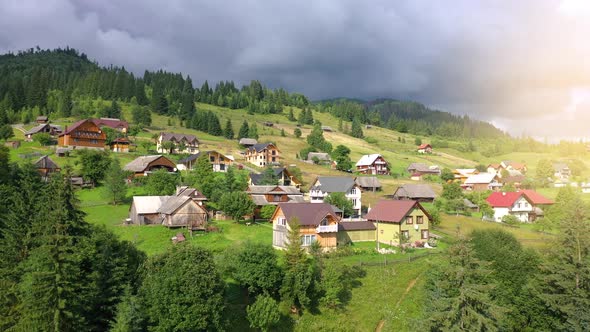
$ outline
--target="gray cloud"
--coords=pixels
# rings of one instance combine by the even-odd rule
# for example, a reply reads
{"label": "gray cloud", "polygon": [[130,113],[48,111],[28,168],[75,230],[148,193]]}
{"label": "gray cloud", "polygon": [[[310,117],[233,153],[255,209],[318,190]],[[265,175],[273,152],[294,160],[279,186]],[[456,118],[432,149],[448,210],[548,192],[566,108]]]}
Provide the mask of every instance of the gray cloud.
{"label": "gray cloud", "polygon": [[[195,83],[231,79],[242,85],[252,79],[259,79],[269,86],[302,92],[314,99],[341,96],[368,98],[385,97],[416,100],[452,112],[470,115],[505,125],[513,132],[520,132],[523,121],[538,121],[537,125],[527,127],[527,133],[543,135],[541,118],[561,115],[572,104],[571,89],[590,86],[590,46],[585,42],[590,26],[587,16],[590,12],[575,6],[577,0],[513,1],[373,1],[369,2],[347,1],[205,1],[175,0],[163,2],[158,0],[131,1],[51,0],[44,1],[7,0],[0,3],[0,51],[24,49],[37,45],[48,48],[68,45],[80,49],[103,65],[123,65],[139,74],[145,69],[162,69],[190,74]],[[576,131],[582,132],[574,117],[571,124]],[[567,133],[569,124],[564,123],[563,128]]]}

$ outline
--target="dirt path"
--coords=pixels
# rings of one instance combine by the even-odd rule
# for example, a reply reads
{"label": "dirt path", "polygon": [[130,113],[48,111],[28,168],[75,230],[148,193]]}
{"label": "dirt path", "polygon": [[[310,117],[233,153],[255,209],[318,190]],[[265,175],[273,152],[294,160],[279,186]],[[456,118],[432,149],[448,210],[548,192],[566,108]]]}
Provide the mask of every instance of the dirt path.
{"label": "dirt path", "polygon": [[[400,305],[405,298],[406,296],[412,289],[420,278],[421,274],[415,278],[410,281],[404,292],[396,304],[395,309],[399,308]],[[381,332],[385,323],[385,319],[381,319],[383,320],[380,320],[375,329],[375,332]]]}
{"label": "dirt path", "polygon": [[12,125],[12,127],[24,133],[26,133],[26,130],[24,129],[22,124],[14,124],[16,125]]}

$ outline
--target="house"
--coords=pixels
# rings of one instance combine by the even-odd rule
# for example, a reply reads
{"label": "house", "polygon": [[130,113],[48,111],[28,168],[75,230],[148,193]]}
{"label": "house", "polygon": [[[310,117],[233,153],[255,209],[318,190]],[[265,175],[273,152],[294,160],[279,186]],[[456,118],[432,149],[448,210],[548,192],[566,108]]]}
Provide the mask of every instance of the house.
{"label": "house", "polygon": [[328,153],[318,152],[309,152],[306,158],[307,161],[315,163],[317,159],[317,164],[330,164],[331,162],[331,158],[329,154]]}
{"label": "house", "polygon": [[60,171],[61,170],[59,166],[47,155],[45,155],[41,157],[34,163],[35,168],[37,169],[40,174],[42,178],[46,180],[52,174]]}
{"label": "house", "polygon": [[269,165],[275,164],[280,162],[280,151],[275,144],[271,143],[259,143],[251,146],[246,149],[245,153],[245,157],[246,161],[257,166],[262,167]]}
{"label": "house", "polygon": [[111,149],[113,152],[128,153],[130,149],[130,146],[131,142],[125,137],[119,137],[112,141],[109,145]]}
{"label": "house", "polygon": [[160,224],[169,227],[187,227],[192,230],[197,229],[205,229],[208,218],[207,210],[189,196],[134,196],[130,209],[128,222],[137,225],[149,225]]}
{"label": "house", "polygon": [[417,149],[418,153],[428,153],[428,154],[432,153],[433,150],[431,144],[428,144],[427,143],[419,145]]}
{"label": "house", "polygon": [[360,176],[355,179],[356,184],[364,191],[377,191],[381,190],[382,186],[380,182],[377,177],[373,176]]}
{"label": "house", "polygon": [[46,124],[48,121],[48,117],[46,116],[38,116],[35,121],[36,123],[41,124]]}
{"label": "house", "polygon": [[558,162],[560,163],[553,163],[554,172],[554,176],[555,178],[560,180],[567,181],[570,177],[572,174],[571,170],[566,163]]}
{"label": "house", "polygon": [[323,203],[316,204],[312,203],[279,203],[271,218],[273,226],[273,247],[280,249],[284,249],[289,245],[288,238],[289,232],[294,222],[298,222],[299,226],[300,242],[303,247],[309,247],[312,243],[317,242],[325,251],[337,247],[337,239],[339,218],[334,212],[329,204]]}
{"label": "house", "polygon": [[290,186],[268,185],[251,185],[247,188],[246,192],[250,197],[256,206],[260,207],[268,205],[276,205],[280,203],[293,202],[304,202],[303,194],[297,188]]}
{"label": "house", "polygon": [[399,245],[399,239],[403,236],[408,243],[414,243],[419,242],[424,243],[428,241],[430,235],[429,230],[430,216],[419,202],[410,200],[382,200],[365,215],[367,220],[374,223],[376,227],[376,240],[381,243],[392,245]]}
{"label": "house", "polygon": [[128,171],[133,172],[135,177],[143,176],[147,176],[152,172],[161,169],[163,169],[169,172],[176,172],[176,164],[166,157],[161,155],[150,155],[148,156],[142,156],[137,158],[125,166],[124,170]]}
{"label": "house", "polygon": [[473,203],[473,202],[466,198],[463,199],[463,204],[465,208],[466,209],[472,212],[476,212],[479,211],[479,206]]}
{"label": "house", "polygon": [[46,123],[44,124],[40,124],[32,128],[25,132],[25,137],[27,141],[32,141],[35,134],[42,133],[47,133],[51,135],[52,136],[59,135],[62,131],[60,126],[59,126]]}
{"label": "house", "polygon": [[175,195],[178,196],[187,196],[196,201],[199,205],[203,205],[205,201],[209,199],[200,192],[196,189],[188,186],[180,186],[176,188],[176,192]]}
{"label": "house", "polygon": [[311,203],[323,203],[325,197],[332,193],[343,193],[347,199],[352,202],[354,212],[356,215],[360,215],[361,209],[361,205],[362,191],[358,184],[356,183],[354,178],[348,177],[322,176],[318,176],[311,185],[309,194]]}
{"label": "house", "polygon": [[389,175],[389,169],[388,164],[385,160],[382,155],[378,154],[372,154],[368,155],[363,155],[356,164],[356,171],[362,174],[379,175]]}
{"label": "house", "polygon": [[69,178],[69,180],[72,186],[76,188],[87,188],[95,186],[93,182],[89,180],[85,180],[83,177],[79,176],[73,176]]}
{"label": "house", "polygon": [[519,171],[524,174],[525,173],[527,172],[527,168],[526,164],[512,161],[502,161],[501,164],[502,167],[507,170],[515,170]]}
{"label": "house", "polygon": [[94,122],[97,126],[101,128],[106,127],[116,130],[123,133],[127,133],[129,126],[127,122],[119,119],[113,118],[101,118],[97,119],[93,119],[90,121]]}
{"label": "house", "polygon": [[424,175],[437,175],[437,176],[441,174],[441,170],[440,167],[435,165],[431,166],[427,166],[426,164],[422,163],[412,163],[406,168],[407,172],[413,176],[415,175],[420,177]]}
{"label": "house", "polygon": [[502,222],[503,217],[507,215],[515,216],[520,222],[530,222],[534,221],[534,208],[530,199],[522,192],[493,192],[486,200],[490,205],[494,211],[494,216],[486,216],[486,218],[497,222]]}
{"label": "house", "polygon": [[494,174],[499,177],[502,177],[502,170],[504,170],[503,166],[499,163],[492,163],[487,166],[487,172],[490,173]]}
{"label": "house", "polygon": [[525,195],[526,195],[533,206],[535,210],[534,212],[535,214],[534,218],[542,217],[544,215],[543,211],[546,207],[554,204],[554,201],[550,200],[539,193],[533,190],[519,190]]}
{"label": "house", "polygon": [[469,176],[461,186],[464,190],[481,192],[482,191],[491,190],[495,191],[499,190],[502,186],[502,184],[498,182],[498,179],[496,175],[491,173],[480,173]]}
{"label": "house", "polygon": [[437,196],[433,190],[429,185],[425,184],[404,184],[396,189],[392,196],[396,200],[413,200],[423,202],[433,202]]}
{"label": "house", "polygon": [[250,147],[258,143],[256,139],[250,138],[242,138],[239,140],[239,144],[245,147]]}
{"label": "house", "polygon": [[451,172],[454,174],[455,181],[462,183],[466,183],[464,182],[472,175],[478,174],[480,172],[476,169],[455,169]]}
{"label": "house", "polygon": [[87,119],[78,121],[69,127],[67,127],[63,133],[59,134],[58,141],[58,145],[75,148],[89,148],[104,149],[106,142],[106,135],[104,131],[91,120]]}
{"label": "house", "polygon": [[511,185],[518,189],[520,188],[522,184],[526,179],[526,177],[518,171],[508,171],[510,172],[508,176],[501,177],[499,181],[500,182],[504,185]]}
{"label": "house", "polygon": [[[161,132],[157,140],[157,152],[162,153],[186,153],[191,154],[198,153],[199,142],[197,138],[193,135],[182,134],[172,133],[167,133]],[[173,143],[172,148],[167,148],[165,144],[169,142]]]}
{"label": "house", "polygon": [[196,161],[199,157],[206,154],[209,161],[212,166],[214,172],[226,172],[227,170],[234,162],[233,157],[227,156],[217,151],[211,150],[209,151],[201,151],[195,154],[189,155],[189,156],[178,161],[177,166],[178,170],[193,170]]}
{"label": "house", "polygon": [[[294,176],[287,168],[283,167],[277,167],[272,169],[274,173],[274,176],[277,180],[278,185],[285,186],[293,186],[299,189],[301,185],[301,181]],[[248,185],[261,185],[261,181],[263,180],[263,174],[249,173]]]}

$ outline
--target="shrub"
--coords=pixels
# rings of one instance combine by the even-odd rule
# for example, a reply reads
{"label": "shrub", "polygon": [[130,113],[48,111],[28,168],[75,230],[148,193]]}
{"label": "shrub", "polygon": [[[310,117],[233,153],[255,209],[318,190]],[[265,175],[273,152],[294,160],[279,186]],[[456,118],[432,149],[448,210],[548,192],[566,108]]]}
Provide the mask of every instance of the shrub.
{"label": "shrub", "polygon": [[365,141],[370,144],[377,144],[378,142],[378,140],[377,139],[373,137],[367,136],[366,138],[365,136]]}

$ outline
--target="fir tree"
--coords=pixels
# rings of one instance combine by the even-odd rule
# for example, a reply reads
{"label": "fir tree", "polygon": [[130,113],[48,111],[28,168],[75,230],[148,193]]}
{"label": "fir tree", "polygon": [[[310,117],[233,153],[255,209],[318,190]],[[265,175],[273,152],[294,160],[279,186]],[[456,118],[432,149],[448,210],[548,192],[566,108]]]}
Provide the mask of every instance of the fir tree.
{"label": "fir tree", "polygon": [[250,131],[248,123],[246,120],[244,120],[239,130],[238,137],[238,139],[247,138],[249,138],[249,133]]}
{"label": "fir tree", "polygon": [[212,135],[217,136],[223,136],[223,131],[220,124],[219,119],[214,113],[210,112],[208,118],[208,128],[207,132]]}
{"label": "fir tree", "polygon": [[228,118],[226,122],[225,127],[223,131],[223,136],[228,139],[233,139],[234,137],[234,132],[231,120]]}
{"label": "fir tree", "polygon": [[352,122],[351,131],[350,135],[353,137],[358,138],[362,138],[364,137],[361,124],[359,119],[357,118],[359,117],[355,117]]}
{"label": "fir tree", "polygon": [[126,172],[123,171],[120,165],[118,158],[114,158],[111,162],[109,167],[105,175],[105,183],[106,191],[108,192],[109,198],[113,204],[117,204],[124,200],[127,191],[126,182],[125,184],[126,176]]}
{"label": "fir tree", "polygon": [[257,124],[255,123],[253,123],[250,127],[248,133],[248,138],[258,139],[259,137],[257,128]]}

